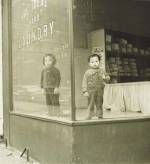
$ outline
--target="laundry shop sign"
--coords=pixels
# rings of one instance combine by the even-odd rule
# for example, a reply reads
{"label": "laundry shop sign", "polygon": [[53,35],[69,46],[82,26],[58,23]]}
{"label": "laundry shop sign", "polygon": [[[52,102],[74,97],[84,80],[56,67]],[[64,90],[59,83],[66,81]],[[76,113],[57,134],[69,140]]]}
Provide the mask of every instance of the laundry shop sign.
{"label": "laundry shop sign", "polygon": [[[57,32],[58,34],[60,30],[56,30],[57,16],[56,18],[54,14],[54,17],[50,14],[47,12],[51,9],[48,8],[47,0],[32,0],[31,3],[24,3],[26,7],[25,6],[21,12],[20,17],[18,14],[19,20],[20,20],[18,29],[19,33],[17,40],[18,40],[18,48],[21,49],[23,48],[32,46],[34,43],[47,40],[51,40]],[[47,15],[45,14],[46,12],[47,14]],[[16,8],[17,10],[17,5]],[[55,27],[55,32],[54,30]]]}
{"label": "laundry shop sign", "polygon": [[45,40],[49,37],[47,36],[52,36],[54,33],[54,28],[55,24],[53,20],[51,21],[46,24],[44,24],[32,29],[31,30],[24,33],[19,39],[19,48],[27,47],[31,46],[34,42],[39,41]]}

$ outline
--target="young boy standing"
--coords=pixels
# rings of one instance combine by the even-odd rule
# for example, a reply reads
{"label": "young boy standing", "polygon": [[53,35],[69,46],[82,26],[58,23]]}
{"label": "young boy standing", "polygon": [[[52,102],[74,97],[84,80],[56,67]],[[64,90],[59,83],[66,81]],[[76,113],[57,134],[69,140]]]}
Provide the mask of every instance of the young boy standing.
{"label": "young boy standing", "polygon": [[104,73],[105,72],[100,69],[100,60],[101,60],[100,56],[96,54],[93,54],[89,56],[88,60],[89,66],[90,68],[85,72],[82,83],[82,89],[84,96],[86,96],[88,99],[88,115],[87,119],[91,119],[94,114],[94,106],[96,106],[96,113],[98,118],[102,118],[103,116],[103,111],[102,107],[103,101],[103,96],[105,81],[106,80],[108,81],[110,78],[108,74]]}
{"label": "young boy standing", "polygon": [[46,106],[47,104],[49,114],[55,112],[56,114],[55,108],[57,107],[58,109],[59,105],[59,89],[61,77],[60,76],[60,71],[55,67],[56,61],[56,59],[54,55],[52,54],[47,54],[43,57],[43,61],[44,67],[41,74],[41,87],[44,91],[46,98]]}

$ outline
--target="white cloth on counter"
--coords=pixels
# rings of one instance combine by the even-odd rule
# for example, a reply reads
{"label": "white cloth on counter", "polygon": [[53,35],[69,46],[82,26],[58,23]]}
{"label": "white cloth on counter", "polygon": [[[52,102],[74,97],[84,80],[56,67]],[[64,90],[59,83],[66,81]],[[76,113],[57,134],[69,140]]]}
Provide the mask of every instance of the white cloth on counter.
{"label": "white cloth on counter", "polygon": [[123,87],[115,85],[114,86],[110,85],[106,85],[104,91],[104,95],[103,108],[105,109],[109,109],[109,108],[113,111],[125,111],[124,99],[123,98]]}
{"label": "white cloth on counter", "polygon": [[104,97],[103,108],[106,109],[110,108],[112,112],[113,111],[130,111],[135,112],[140,111],[143,113],[150,113],[150,82],[138,82],[136,83],[128,83],[108,84],[105,86],[104,93]]}
{"label": "white cloth on counter", "polygon": [[126,111],[135,111],[133,112],[141,111],[138,99],[138,90],[137,85],[126,85],[128,86],[123,86],[124,102]]}
{"label": "white cloth on counter", "polygon": [[150,82],[147,86],[146,84],[144,85],[138,85],[138,91],[137,89],[138,95],[138,100],[142,113],[150,114]]}

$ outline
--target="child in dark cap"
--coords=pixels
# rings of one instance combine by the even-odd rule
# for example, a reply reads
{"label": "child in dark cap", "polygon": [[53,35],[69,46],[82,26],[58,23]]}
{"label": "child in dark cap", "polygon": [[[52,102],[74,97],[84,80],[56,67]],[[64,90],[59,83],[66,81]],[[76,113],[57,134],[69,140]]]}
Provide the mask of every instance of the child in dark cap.
{"label": "child in dark cap", "polygon": [[110,78],[108,74],[106,73],[101,69],[100,68],[100,60],[101,60],[100,56],[96,54],[93,54],[89,56],[88,60],[89,66],[90,68],[85,72],[82,83],[82,89],[84,96],[86,96],[88,99],[88,115],[87,119],[91,119],[94,114],[94,106],[96,106],[96,113],[98,118],[102,118],[103,116],[103,111],[102,107],[103,101],[103,94],[104,90],[105,82],[110,80]]}
{"label": "child in dark cap", "polygon": [[46,105],[48,106],[49,114],[56,111],[54,111],[57,106],[58,109],[59,105],[59,88],[61,79],[60,75],[60,71],[55,67],[56,61],[56,59],[54,55],[52,54],[47,54],[43,57],[43,61],[44,67],[41,73],[41,88],[44,90],[46,98]]}

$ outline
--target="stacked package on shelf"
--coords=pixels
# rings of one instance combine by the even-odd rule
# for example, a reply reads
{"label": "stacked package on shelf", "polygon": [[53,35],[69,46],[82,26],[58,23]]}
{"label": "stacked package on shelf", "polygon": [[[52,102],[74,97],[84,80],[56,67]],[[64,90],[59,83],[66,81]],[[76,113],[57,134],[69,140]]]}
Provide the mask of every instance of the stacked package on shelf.
{"label": "stacked package on shelf", "polygon": [[119,48],[118,44],[112,43],[112,36],[110,35],[106,35],[106,51],[109,52],[115,52],[116,53],[115,57],[109,57],[109,68],[111,76],[115,76],[116,78],[118,75],[118,67],[116,61],[117,52],[119,52]]}
{"label": "stacked package on shelf", "polygon": [[116,58],[114,57],[110,57],[109,60],[109,68],[111,76],[118,76],[118,67],[116,62]]}
{"label": "stacked package on shelf", "polygon": [[111,35],[107,34],[106,35],[106,50],[107,52],[111,52],[112,51],[111,44],[112,39]]}
{"label": "stacked package on shelf", "polygon": [[147,48],[144,52],[145,55],[149,56],[150,54],[149,48],[148,50]]}
{"label": "stacked package on shelf", "polygon": [[134,54],[138,55],[139,51],[137,47],[133,47],[133,54]]}
{"label": "stacked package on shelf", "polygon": [[133,45],[131,44],[127,44],[127,54],[132,54],[133,52]]}
{"label": "stacked package on shelf", "polygon": [[149,77],[150,77],[150,68],[145,68],[144,72],[144,76]]}
{"label": "stacked package on shelf", "polygon": [[125,76],[131,76],[131,73],[129,65],[129,59],[128,58],[124,58],[123,61],[124,75]]}
{"label": "stacked package on shelf", "polygon": [[120,51],[122,54],[126,54],[127,52],[127,43],[128,43],[126,39],[122,38],[119,40]]}
{"label": "stacked package on shelf", "polygon": [[[144,74],[145,76],[149,78],[150,76],[150,67],[146,68],[145,67]],[[144,51],[145,55],[150,56],[150,47],[149,47]]]}
{"label": "stacked package on shelf", "polygon": [[[130,76],[130,70],[128,64],[128,58],[124,58],[122,59],[122,63],[119,67],[119,70],[120,76]],[[126,39],[122,38],[119,40],[120,52],[120,54],[121,52],[124,57],[127,53],[127,45],[128,43]]]}
{"label": "stacked package on shelf", "polygon": [[144,55],[145,53],[144,49],[140,49],[139,51],[140,55]]}
{"label": "stacked package on shelf", "polygon": [[124,69],[122,63],[122,61],[120,57],[116,57],[116,63],[118,67],[118,70],[119,76],[124,76]]}
{"label": "stacked package on shelf", "polygon": [[142,55],[149,56],[150,54],[150,48],[149,47],[146,49],[142,49],[142,47],[139,51],[141,56]]}
{"label": "stacked package on shelf", "polygon": [[150,47],[147,48],[147,49],[149,52],[150,55]]}
{"label": "stacked package on shelf", "polygon": [[112,51],[118,53],[119,53],[120,47],[119,49],[119,44],[117,43],[112,43]]}
{"label": "stacked package on shelf", "polygon": [[137,66],[136,59],[134,58],[130,58],[129,60],[129,64],[131,75],[131,76],[136,77],[138,76]]}

